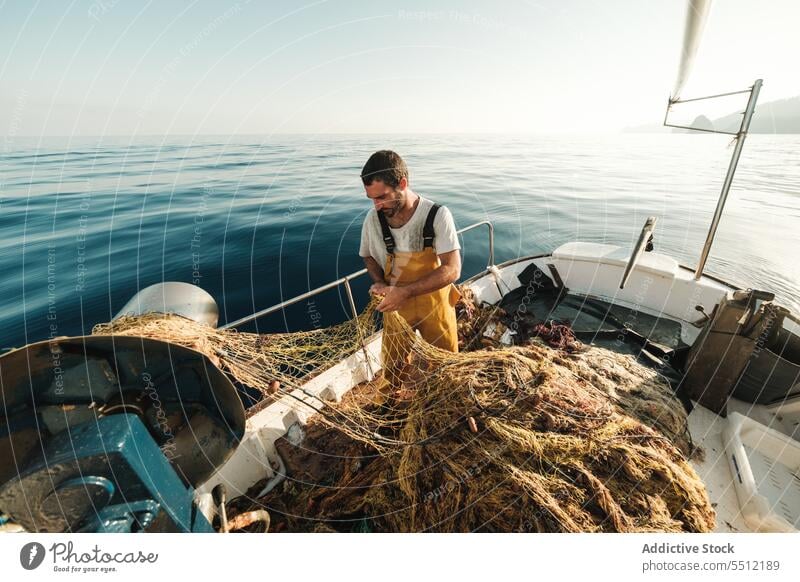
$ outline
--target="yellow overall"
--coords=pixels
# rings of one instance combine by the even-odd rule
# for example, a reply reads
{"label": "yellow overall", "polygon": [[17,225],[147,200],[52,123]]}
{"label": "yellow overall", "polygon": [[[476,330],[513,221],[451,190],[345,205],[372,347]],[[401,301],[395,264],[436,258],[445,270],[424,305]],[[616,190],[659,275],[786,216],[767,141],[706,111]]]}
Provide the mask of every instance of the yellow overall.
{"label": "yellow overall", "polygon": [[[457,321],[454,307],[461,295],[454,285],[450,284],[438,290],[408,299],[398,310],[399,314],[429,343],[442,349],[454,352],[458,351]],[[387,256],[384,272],[386,283],[393,286],[405,286],[418,280],[439,267],[442,263],[432,247],[426,247],[423,251],[409,252],[398,251]],[[392,338],[392,330],[383,329],[382,352],[383,367],[385,371],[407,356]]]}

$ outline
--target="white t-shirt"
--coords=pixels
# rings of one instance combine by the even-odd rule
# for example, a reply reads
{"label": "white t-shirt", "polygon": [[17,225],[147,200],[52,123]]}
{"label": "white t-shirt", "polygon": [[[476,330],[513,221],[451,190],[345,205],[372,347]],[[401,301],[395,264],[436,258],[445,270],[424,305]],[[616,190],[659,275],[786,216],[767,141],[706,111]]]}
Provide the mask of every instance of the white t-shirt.
{"label": "white t-shirt", "polygon": [[[423,229],[429,212],[434,202],[421,196],[420,200],[414,213],[407,223],[398,228],[389,227],[395,242],[395,251],[412,252],[423,250]],[[359,255],[363,257],[372,256],[381,267],[385,266],[387,253],[376,209],[372,207],[367,214],[363,223]],[[452,215],[447,207],[442,206],[438,211],[434,220],[434,231],[435,237],[433,243],[434,251],[439,255],[461,249]]]}

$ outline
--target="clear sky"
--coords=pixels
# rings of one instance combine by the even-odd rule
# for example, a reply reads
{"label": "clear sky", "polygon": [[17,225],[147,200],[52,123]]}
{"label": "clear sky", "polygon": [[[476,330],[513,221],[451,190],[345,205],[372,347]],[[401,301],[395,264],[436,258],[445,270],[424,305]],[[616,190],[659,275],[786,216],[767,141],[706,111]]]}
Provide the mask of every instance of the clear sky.
{"label": "clear sky", "polygon": [[[0,127],[5,135],[84,135],[378,132],[569,132],[614,131],[626,126],[659,122],[678,67],[686,6],[682,0],[541,0],[490,2],[254,0],[250,2],[95,0],[0,0]],[[796,0],[717,0],[712,9],[694,72],[683,96],[745,88],[758,76],[765,79],[761,102],[799,95],[800,3]]]}

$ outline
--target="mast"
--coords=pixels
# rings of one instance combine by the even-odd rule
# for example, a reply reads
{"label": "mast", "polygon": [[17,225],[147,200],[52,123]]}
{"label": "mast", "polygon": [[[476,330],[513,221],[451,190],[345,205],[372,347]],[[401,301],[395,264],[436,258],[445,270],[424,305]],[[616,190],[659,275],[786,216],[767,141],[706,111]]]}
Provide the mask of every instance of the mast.
{"label": "mast", "polygon": [[762,84],[762,79],[757,79],[751,88],[749,100],[743,116],[742,123],[735,139],[736,143],[711,224],[694,275],[695,280],[699,280],[702,276],[705,265],[708,258],[728,195],[738,163],[745,139],[747,135],[752,117]]}

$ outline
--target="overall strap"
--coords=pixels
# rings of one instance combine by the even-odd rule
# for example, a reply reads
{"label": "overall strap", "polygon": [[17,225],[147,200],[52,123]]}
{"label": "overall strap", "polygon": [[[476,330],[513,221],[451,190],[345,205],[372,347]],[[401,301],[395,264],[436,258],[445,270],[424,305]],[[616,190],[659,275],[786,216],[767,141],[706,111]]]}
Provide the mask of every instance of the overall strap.
{"label": "overall strap", "polygon": [[377,211],[377,214],[381,228],[382,232],[383,239],[385,244],[388,255],[394,255],[395,247],[395,242],[386,218],[382,211]]}
{"label": "overall strap", "polygon": [[434,222],[436,214],[441,207],[439,204],[434,204],[429,211],[423,230],[423,248],[432,247],[435,236],[434,227]]}

